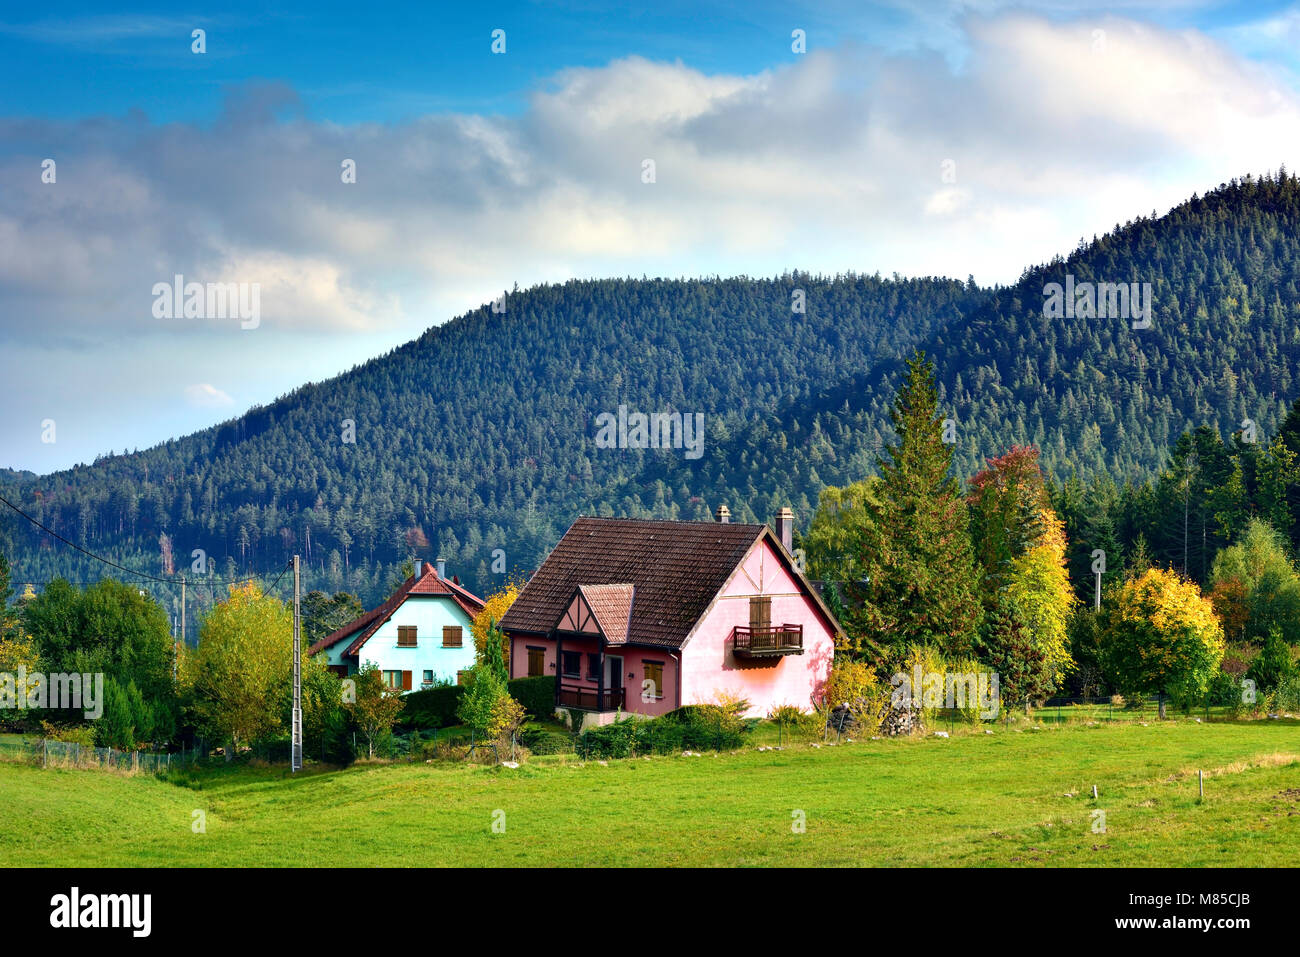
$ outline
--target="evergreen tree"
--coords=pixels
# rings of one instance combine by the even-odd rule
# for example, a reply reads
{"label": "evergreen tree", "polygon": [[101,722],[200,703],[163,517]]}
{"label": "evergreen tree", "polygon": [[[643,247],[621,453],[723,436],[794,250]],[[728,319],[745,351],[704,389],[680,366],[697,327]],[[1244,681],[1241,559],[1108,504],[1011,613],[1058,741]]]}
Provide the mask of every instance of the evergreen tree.
{"label": "evergreen tree", "polygon": [[953,656],[971,653],[981,616],[965,499],[950,472],[953,450],[943,440],[933,366],[920,352],[907,362],[906,378],[896,397],[891,418],[898,440],[877,463],[880,475],[876,501],[867,503],[871,519],[863,528],[854,550],[864,579],[844,584],[848,617],[862,651],[864,638],[889,646],[932,645]]}
{"label": "evergreen tree", "polygon": [[133,717],[131,703],[127,693],[115,679],[109,677],[104,680],[102,713],[94,724],[94,732],[95,742],[98,747],[115,748],[121,750],[133,750],[135,743]]}

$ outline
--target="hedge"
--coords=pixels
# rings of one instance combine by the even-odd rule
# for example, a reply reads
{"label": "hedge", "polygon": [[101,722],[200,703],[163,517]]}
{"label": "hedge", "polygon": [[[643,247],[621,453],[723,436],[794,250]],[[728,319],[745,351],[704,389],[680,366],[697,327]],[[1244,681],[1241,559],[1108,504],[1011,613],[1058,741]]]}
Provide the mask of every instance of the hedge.
{"label": "hedge", "polygon": [[757,723],[757,719],[738,719],[725,714],[714,705],[695,705],[677,709],[658,718],[647,720],[630,718],[606,725],[589,728],[581,734],[578,750],[584,757],[619,758],[648,754],[669,754],[686,750],[729,750],[739,748]]}
{"label": "hedge", "polygon": [[551,719],[555,710],[555,689],[556,677],[544,675],[542,676],[516,678],[508,682],[507,687],[509,694],[525,708],[535,719]]}
{"label": "hedge", "polygon": [[[453,726],[459,723],[456,711],[465,689],[461,684],[431,688],[406,694],[403,699],[404,707],[398,718],[398,726],[424,730]],[[512,679],[507,684],[508,693],[536,718],[547,719],[552,717],[554,710],[555,679],[552,675]]]}
{"label": "hedge", "polygon": [[398,725],[418,729],[433,729],[451,726],[458,723],[456,711],[465,689],[462,685],[449,685],[431,688],[410,693],[403,697],[404,707],[397,720]]}

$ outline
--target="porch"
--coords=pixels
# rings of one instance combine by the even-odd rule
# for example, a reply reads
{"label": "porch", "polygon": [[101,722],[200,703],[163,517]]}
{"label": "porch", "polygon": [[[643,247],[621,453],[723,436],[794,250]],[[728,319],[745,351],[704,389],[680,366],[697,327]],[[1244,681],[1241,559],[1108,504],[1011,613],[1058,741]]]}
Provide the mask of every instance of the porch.
{"label": "porch", "polygon": [[560,683],[557,690],[557,706],[576,710],[597,712],[626,710],[626,693],[623,687],[601,689],[590,685],[570,684]]}
{"label": "porch", "polygon": [[784,624],[775,626],[735,626],[732,631],[732,649],[735,657],[745,659],[768,659],[803,653],[803,637],[801,624]]}

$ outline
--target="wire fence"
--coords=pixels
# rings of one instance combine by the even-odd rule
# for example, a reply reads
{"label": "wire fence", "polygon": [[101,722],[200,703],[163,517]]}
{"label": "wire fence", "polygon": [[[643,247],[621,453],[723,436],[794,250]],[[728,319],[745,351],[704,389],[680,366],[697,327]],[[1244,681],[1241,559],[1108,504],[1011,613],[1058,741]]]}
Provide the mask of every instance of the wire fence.
{"label": "wire fence", "polygon": [[189,766],[202,755],[198,749],[176,753],[154,753],[138,751],[123,751],[43,738],[29,739],[0,739],[0,759],[43,767],[115,770],[121,772],[166,773],[174,767]]}

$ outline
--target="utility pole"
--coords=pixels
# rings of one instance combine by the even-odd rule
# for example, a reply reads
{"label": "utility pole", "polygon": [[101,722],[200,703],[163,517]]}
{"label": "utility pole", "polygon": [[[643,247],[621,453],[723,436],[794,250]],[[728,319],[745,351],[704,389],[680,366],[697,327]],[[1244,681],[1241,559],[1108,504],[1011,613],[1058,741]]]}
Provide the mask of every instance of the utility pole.
{"label": "utility pole", "polygon": [[186,644],[186,603],[187,585],[186,578],[183,574],[182,579],[182,606],[181,623],[182,645]]}
{"label": "utility pole", "polygon": [[1096,577],[1096,589],[1095,610],[1099,612],[1101,603],[1102,577],[1106,570],[1106,555],[1104,550],[1100,549],[1095,549],[1092,553],[1093,560],[1092,569]]}
{"label": "utility pole", "polygon": [[291,772],[302,769],[303,759],[301,681],[300,582],[300,557],[295,554],[292,559],[294,583],[293,641],[293,696],[292,717]]}

